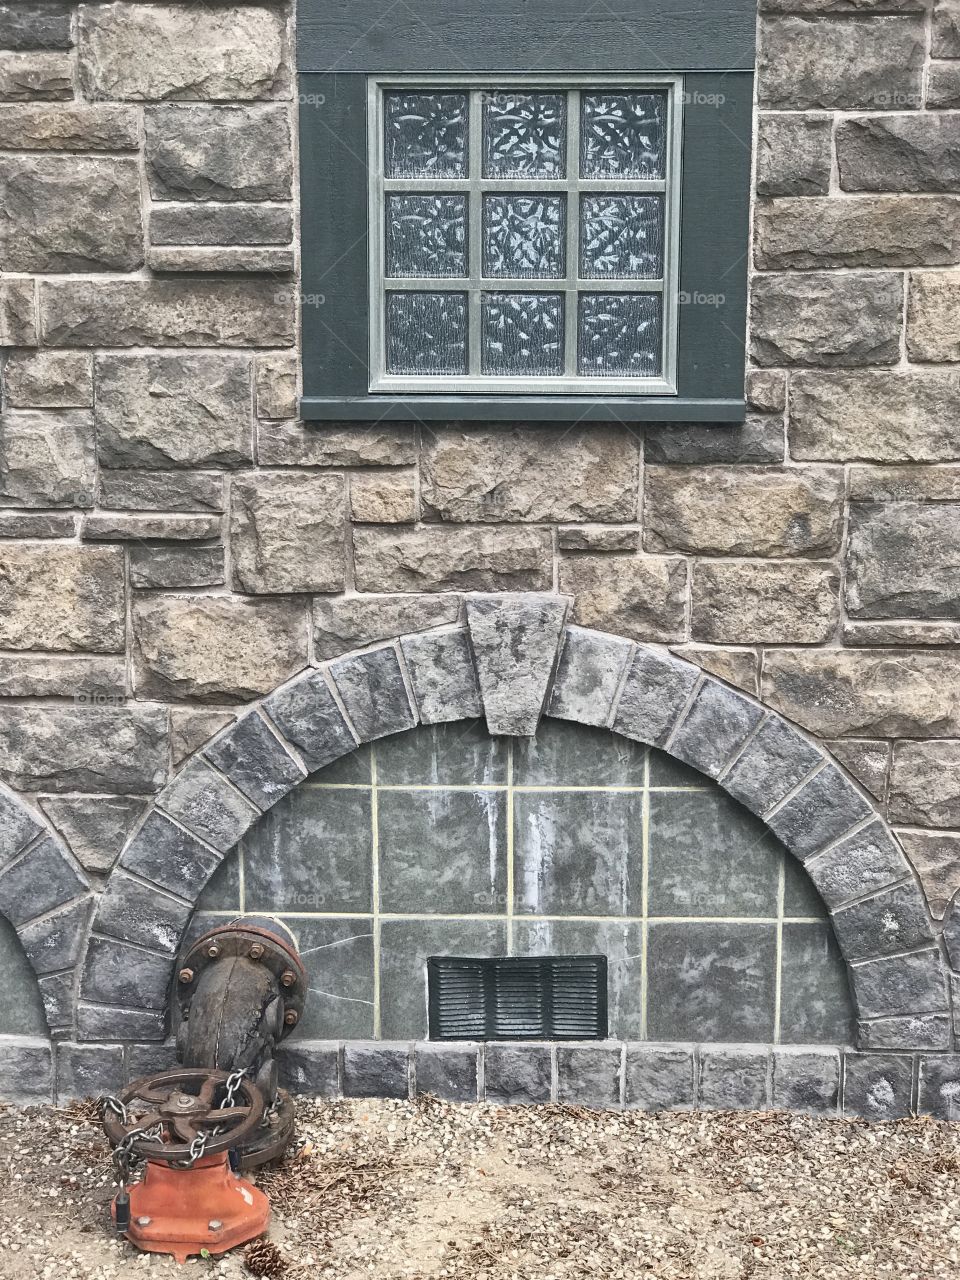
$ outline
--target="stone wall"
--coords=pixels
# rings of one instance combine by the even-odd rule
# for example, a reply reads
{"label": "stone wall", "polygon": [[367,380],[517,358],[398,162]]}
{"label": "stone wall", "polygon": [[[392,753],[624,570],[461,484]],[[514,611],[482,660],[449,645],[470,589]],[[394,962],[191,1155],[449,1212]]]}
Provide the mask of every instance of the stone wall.
{"label": "stone wall", "polygon": [[[189,756],[244,708],[307,665],[374,641],[455,620],[465,592],[558,590],[573,598],[577,623],[668,647],[775,708],[823,740],[893,822],[939,922],[960,885],[960,438],[960,3],[922,0],[761,0],[748,419],[743,427],[305,426],[296,419],[297,331],[295,116],[292,15],[285,4],[16,1],[0,7],[0,340],[4,348],[0,437],[0,775],[60,836],[96,891],[153,796]],[[960,911],[946,932],[960,963]]]}

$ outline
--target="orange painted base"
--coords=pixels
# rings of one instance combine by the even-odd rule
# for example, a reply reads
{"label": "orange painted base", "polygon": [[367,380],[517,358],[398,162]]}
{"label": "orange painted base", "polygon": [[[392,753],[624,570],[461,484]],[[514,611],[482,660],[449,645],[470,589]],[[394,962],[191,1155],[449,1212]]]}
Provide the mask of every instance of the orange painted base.
{"label": "orange painted base", "polygon": [[[250,1183],[230,1170],[226,1153],[199,1159],[191,1169],[176,1169],[162,1163],[147,1161],[142,1181],[130,1185],[130,1224],[126,1237],[141,1250],[170,1254],[180,1263],[206,1249],[211,1255],[219,1255],[264,1233],[269,1225],[270,1209],[266,1196]],[[115,1219],[115,1202],[112,1211]]]}

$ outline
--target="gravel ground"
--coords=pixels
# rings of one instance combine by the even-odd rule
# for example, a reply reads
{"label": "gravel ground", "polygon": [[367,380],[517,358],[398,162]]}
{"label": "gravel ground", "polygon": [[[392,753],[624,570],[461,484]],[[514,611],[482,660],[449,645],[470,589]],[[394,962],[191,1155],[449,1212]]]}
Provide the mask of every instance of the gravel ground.
{"label": "gravel ground", "polygon": [[[257,1176],[275,1205],[270,1237],[277,1246],[284,1280],[391,1280],[442,1277],[452,1280],[616,1280],[740,1280],[956,1277],[960,1274],[960,1127],[921,1120],[875,1125],[767,1113],[615,1114],[560,1107],[512,1108],[448,1105],[424,1098],[417,1103],[300,1101],[300,1132],[307,1143],[296,1159]],[[64,1110],[7,1108],[0,1113],[0,1276],[80,1280],[149,1276],[248,1277],[241,1250],[220,1260],[195,1260],[182,1270],[168,1258],[141,1254],[112,1236],[108,1218],[112,1174],[106,1143],[88,1104]]]}

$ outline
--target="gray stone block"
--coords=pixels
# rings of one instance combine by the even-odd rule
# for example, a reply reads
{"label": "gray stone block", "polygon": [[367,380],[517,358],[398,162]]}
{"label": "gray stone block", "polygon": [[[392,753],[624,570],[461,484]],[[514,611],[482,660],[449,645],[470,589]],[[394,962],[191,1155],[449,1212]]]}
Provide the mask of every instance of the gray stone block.
{"label": "gray stone block", "polygon": [[91,896],[72,903],[63,909],[19,929],[19,938],[37,974],[49,974],[71,967],[78,961],[87,924],[94,903]]}
{"label": "gray stone block", "polygon": [[176,1044],[172,1038],[162,1043],[126,1044],[126,1080],[130,1082],[165,1071],[174,1069],[179,1063]]}
{"label": "gray stone block", "polygon": [[809,859],[805,864],[805,869],[829,909],[834,910],[850,899],[879,890],[910,876],[910,866],[886,826],[879,820],[841,841],[827,852]]}
{"label": "gray stone block", "polygon": [[218,853],[178,826],[158,810],[153,810],[147,817],[144,823],[122,855],[120,864],[131,872],[150,880],[160,886],[193,902],[221,860]]}
{"label": "gray stone block", "polygon": [[945,1054],[921,1057],[919,1068],[918,1113],[953,1122],[960,1121],[960,1054]]}
{"label": "gray stone block", "polygon": [[831,120],[828,116],[790,114],[760,114],[757,149],[757,193],[764,196],[801,196],[826,195],[829,190],[832,165]]}
{"label": "gray stone block", "polygon": [[[126,944],[94,936],[89,942],[81,985],[81,998],[92,1002],[124,1006],[137,1012],[151,1010],[161,1011],[167,1008],[171,975],[171,963],[169,959]],[[111,1038],[126,1038],[122,1030],[119,1035]]]}
{"label": "gray stone block", "polygon": [[286,737],[296,748],[311,772],[318,770],[357,748],[357,744],[321,671],[311,671],[265,700],[264,709]]}
{"label": "gray stone block", "polygon": [[849,831],[853,826],[875,813],[872,806],[836,766],[828,765],[805,784],[776,811],[766,816],[767,823],[778,837],[796,856],[804,860]]}
{"label": "gray stone block", "polygon": [[36,704],[0,707],[0,775],[15,788],[31,791],[143,794],[156,791],[167,773],[167,709],[158,707],[73,706]]}
{"label": "gray stone block", "polygon": [[766,1052],[747,1049],[718,1047],[701,1049],[698,1089],[698,1106],[706,1110],[766,1109],[768,1103],[768,1056]]}
{"label": "gray stone block", "polygon": [[552,1055],[549,1045],[526,1043],[487,1042],[484,1047],[484,1100],[489,1103],[502,1105],[547,1103],[552,1099]]}
{"label": "gray stone block", "polygon": [[305,771],[284,748],[260,715],[251,712],[212,743],[203,753],[243,794],[262,810],[267,810],[307,776]]}
{"label": "gray stone block", "polygon": [[483,710],[468,634],[464,629],[456,628],[403,637],[401,646],[422,725],[478,718]]}
{"label": "gray stone block", "polygon": [[225,557],[223,546],[162,546],[133,544],[129,549],[129,573],[131,586],[136,589],[192,588],[222,585],[225,581]]}
{"label": "gray stone block", "polygon": [[0,1036],[0,1091],[5,1102],[27,1104],[41,1102],[53,1101],[53,1079],[52,1046],[39,1038]]}
{"label": "gray stone block", "polygon": [[645,647],[637,647],[617,706],[612,728],[628,738],[655,746],[662,746],[669,736],[700,676],[699,668],[674,658],[665,652]]}
{"label": "gray stone block", "polygon": [[293,1040],[283,1044],[279,1054],[280,1084],[292,1091],[327,1098],[336,1098],[340,1096],[340,1048],[337,1042]]}
{"label": "gray stone block", "polygon": [[128,1008],[107,1004],[87,1003],[81,999],[77,1004],[77,1039],[83,1041],[123,1040],[162,1041],[166,1034],[167,1008]]}
{"label": "gray stone block", "polygon": [[341,697],[348,716],[361,742],[365,742],[411,728],[416,724],[416,715],[410,704],[397,653],[394,647],[390,646],[356,656],[333,661],[328,668]]}
{"label": "gray stone block", "polygon": [[0,788],[0,863],[7,863],[28,844],[43,828],[41,823],[25,803],[4,788]]}
{"label": "gray stone block", "polygon": [[150,240],[153,245],[192,245],[211,246],[288,244],[292,237],[293,224],[292,211],[289,207],[251,204],[199,205],[195,204],[160,204],[152,207],[150,219]]}
{"label": "gray stone block", "polygon": [[946,1013],[948,1001],[944,967],[939,950],[929,949],[906,955],[868,961],[851,966],[851,978],[859,1016],[866,1019],[900,1015],[916,1016],[921,1013]]}
{"label": "gray stone block", "polygon": [[268,595],[315,592],[338,592],[344,589],[345,561],[344,512],[347,486],[343,476],[317,473],[305,477],[301,474],[255,472],[235,479],[231,489],[231,516],[230,533],[233,558],[233,587],[239,592]]}
{"label": "gray stone block", "polygon": [[564,629],[563,644],[546,712],[555,718],[604,727],[609,723],[618,689],[634,647],[631,641],[574,626],[569,626]]}
{"label": "gray stone block", "polygon": [[416,1045],[414,1051],[415,1089],[417,1094],[429,1094],[448,1101],[467,1102],[476,1102],[478,1095],[478,1064],[479,1050],[477,1045],[421,1042]]}
{"label": "gray stone block", "polygon": [[677,424],[649,425],[645,433],[645,455],[647,463],[676,463],[688,465],[696,463],[765,464],[784,461],[785,435],[782,417],[765,413],[747,414],[746,422],[734,426],[720,425]]}
{"label": "gray stone block", "polygon": [[96,926],[98,931],[117,939],[174,955],[191,914],[191,908],[188,904],[134,878],[118,869],[111,877],[99,903]]}
{"label": "gray stone block", "polygon": [[912,1110],[913,1072],[913,1060],[911,1056],[890,1054],[847,1052],[844,1059],[843,1098],[843,1113],[845,1117],[857,1117],[874,1121],[883,1121],[909,1116]]}
{"label": "gray stone block", "polygon": [[669,1044],[635,1044],[627,1046],[625,1065],[625,1104],[627,1108],[648,1111],[675,1110],[690,1110],[695,1104],[695,1060],[693,1047]]}
{"label": "gray stone block", "polygon": [[557,1065],[558,1075],[557,1098],[561,1104],[586,1106],[600,1109],[621,1107],[621,1077],[622,1053],[620,1044],[598,1044],[593,1046],[575,1047],[558,1046],[557,1051]]}
{"label": "gray stone block", "polygon": [[899,274],[825,272],[762,274],[754,280],[751,291],[751,357],[759,365],[779,367],[795,365],[819,367],[893,365],[899,360],[903,321],[904,282]]}
{"label": "gray stone block", "polygon": [[343,1056],[343,1097],[383,1097],[405,1099],[409,1098],[409,1045],[384,1042],[359,1043],[355,1042],[345,1045]]}
{"label": "gray stone block", "polygon": [[16,927],[86,893],[88,886],[84,876],[68,857],[62,847],[53,837],[47,836],[29,849],[0,873],[0,911]]}
{"label": "gray stone block", "polygon": [[950,1016],[946,1013],[889,1016],[859,1021],[857,1031],[857,1045],[862,1051],[885,1050],[937,1050],[948,1049],[953,1046],[953,1034]]}
{"label": "gray stone block", "polygon": [[670,753],[711,777],[716,778],[741,747],[765,714],[760,706],[709,677],[706,677],[681,723],[669,741]]}
{"label": "gray stone block", "polygon": [[202,759],[198,758],[188,763],[158,797],[158,806],[212,846],[222,852],[229,850],[259,817],[259,811],[228,782]]}
{"label": "gray stone block", "polygon": [[943,931],[942,935],[949,963],[954,970],[960,971],[960,901],[954,898],[945,914]]}
{"label": "gray stone block", "polygon": [[934,942],[921,891],[912,879],[907,883],[832,913],[832,922],[840,946],[848,961],[912,950]]}
{"label": "gray stone block", "polygon": [[0,5],[0,48],[17,51],[43,49],[69,49],[72,45],[71,18],[71,5],[50,0],[42,3],[25,3],[20,2]]}
{"label": "gray stone block", "polygon": [[125,1083],[124,1051],[121,1045],[107,1045],[81,1044],[64,1042],[56,1047],[56,1080],[57,1100],[59,1104],[71,1099],[97,1097],[103,1094],[116,1094]]}
{"label": "gray stone block", "polygon": [[841,1061],[839,1051],[828,1049],[811,1051],[805,1050],[773,1049],[772,1104],[774,1108],[816,1115],[836,1115],[838,1111]]}
{"label": "gray stone block", "polygon": [[40,978],[38,984],[48,1027],[52,1033],[69,1030],[74,1014],[75,995],[74,986],[75,973],[72,970]]}
{"label": "gray stone block", "polygon": [[532,736],[536,732],[546,699],[567,608],[567,601],[559,597],[507,593],[500,595],[468,598],[466,606],[471,641],[488,729],[493,734]]}
{"label": "gray stone block", "polygon": [[193,104],[189,105],[147,107],[145,113],[147,177],[153,199],[181,201],[240,201],[285,200],[291,195],[292,153],[288,108],[280,104],[223,107]]}

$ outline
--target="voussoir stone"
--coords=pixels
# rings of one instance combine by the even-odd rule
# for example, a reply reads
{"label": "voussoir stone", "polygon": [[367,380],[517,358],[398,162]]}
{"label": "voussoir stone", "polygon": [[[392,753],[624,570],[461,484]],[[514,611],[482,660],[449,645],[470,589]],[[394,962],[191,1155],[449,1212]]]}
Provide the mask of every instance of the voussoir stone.
{"label": "voussoir stone", "polygon": [[792,455],[797,459],[834,461],[917,462],[949,461],[960,458],[960,437],[953,425],[960,410],[960,381],[954,373],[929,369],[902,371],[799,372],[793,375],[791,386],[790,438]]}
{"label": "voussoir stone", "polygon": [[913,502],[851,503],[847,557],[846,593],[849,616],[861,618],[905,617],[931,619],[960,617],[960,502],[917,503]]}
{"label": "voussoir stone", "polygon": [[458,595],[402,594],[398,595],[364,595],[316,599],[313,608],[314,647],[317,658],[324,660],[377,641],[392,639],[438,626],[457,622],[462,600]]}
{"label": "voussoir stone", "polygon": [[139,142],[137,114],[134,108],[115,104],[26,103],[6,105],[0,118],[0,147],[6,150],[85,152],[136,151]]}
{"label": "voussoir stone", "polygon": [[824,737],[896,737],[928,738],[960,736],[960,653],[901,650],[802,650],[780,649],[766,652],[763,681],[763,700],[791,719]]}
{"label": "voussoir stone", "polygon": [[270,95],[282,69],[284,46],[283,9],[248,5],[221,7],[122,3],[86,5],[80,7],[79,40],[80,77],[86,95],[94,99],[162,100],[167,99],[250,99]]}
{"label": "voussoir stone", "polygon": [[160,346],[165,347],[283,347],[293,345],[295,333],[294,297],[289,290],[278,289],[275,280],[216,279],[140,280],[109,281],[77,279],[40,284],[40,316],[44,343],[53,346],[92,347]]}
{"label": "voussoir stone", "polygon": [[632,658],[615,713],[612,728],[623,736],[654,746],[662,746],[669,737],[700,677],[699,668],[675,658],[667,652],[639,645]]}
{"label": "voussoir stone", "polygon": [[12,786],[25,791],[135,793],[155,792],[165,777],[167,764],[167,719],[165,709],[143,706],[119,707],[47,705],[0,706],[0,776]]}
{"label": "voussoir stone", "polygon": [[549,590],[552,585],[552,541],[549,531],[519,527],[477,528],[462,529],[448,526],[421,528],[357,526],[353,532],[356,584],[361,592]]}
{"label": "voussoir stone", "polygon": [[831,144],[832,123],[828,116],[764,113],[759,116],[758,125],[756,190],[761,196],[798,196],[825,195],[829,190],[832,163]]}
{"label": "voussoir stone", "polygon": [[909,196],[869,195],[847,200],[815,197],[777,200],[757,207],[755,222],[755,265],[764,270],[809,269],[837,267],[901,267],[951,265],[960,261],[960,200],[953,196]]}
{"label": "voussoir stone", "polygon": [[534,735],[542,714],[567,609],[567,601],[557,597],[522,595],[469,598],[466,607],[467,617],[488,730],[491,734]]}
{"label": "voussoir stone", "polygon": [[307,623],[302,605],[286,601],[250,601],[226,597],[158,597],[136,600],[133,615],[135,681],[140,696],[187,698],[211,702],[243,701],[266,694],[307,664]]}
{"label": "voussoir stone", "polygon": [[905,884],[885,890],[875,896],[834,911],[831,918],[837,940],[847,961],[902,952],[931,944],[933,938],[922,895],[912,878]]}
{"label": "voussoir stone", "polygon": [[884,824],[878,820],[852,835],[845,838],[824,853],[817,855],[805,862],[805,869],[828,908],[833,910],[866,893],[873,893],[910,878],[910,868],[901,850]]}
{"label": "voussoir stone", "polygon": [[322,671],[312,670],[272,695],[264,702],[264,709],[289,742],[293,744],[312,773],[357,748],[357,743]]}
{"label": "voussoir stone", "polygon": [[238,590],[253,594],[279,594],[310,591],[329,592],[343,589],[345,569],[345,483],[342,476],[307,474],[296,475],[259,473],[235,480],[232,486],[231,529],[234,584]]}
{"label": "voussoir stone", "polygon": [[548,714],[556,718],[594,725],[606,725],[610,718],[626,665],[633,653],[633,645],[627,640],[569,625],[564,631],[563,644],[547,708]]}
{"label": "voussoir stone", "polygon": [[38,649],[64,652],[85,651],[108,653],[123,650],[125,631],[125,604],[123,554],[120,549],[79,547],[74,545],[39,545],[26,543],[0,546],[0,647],[7,649]]}
{"label": "voussoir stone", "polygon": [[129,876],[119,869],[111,877],[98,904],[97,919],[97,932],[114,938],[172,954],[176,951],[191,912],[190,907],[178,898],[170,896]]}
{"label": "voussoir stone", "polygon": [[259,714],[251,713],[243,718],[206,749],[204,754],[232,783],[239,791],[262,810],[266,811],[305,777],[305,770],[293,757]]}
{"label": "voussoir stone", "polygon": [[836,143],[841,188],[850,191],[891,192],[955,192],[960,182],[960,115],[927,111],[920,113],[879,115],[842,121],[837,128]]}
{"label": "voussoir stone", "polygon": [[893,364],[899,361],[903,302],[903,281],[900,275],[872,273],[816,273],[759,275],[753,280],[751,292],[751,353],[757,364],[777,366],[791,365],[848,366]]}
{"label": "voussoir stone", "polygon": [[763,709],[755,702],[707,676],[703,681],[685,714],[669,741],[669,752],[709,777],[717,778],[743,747],[764,716]]}
{"label": "voussoir stone", "polygon": [[283,200],[290,197],[292,186],[292,148],[289,113],[284,105],[272,104],[259,106],[225,107],[190,105],[148,108],[146,112],[146,153],[148,179],[153,199],[186,201]]}
{"label": "voussoir stone", "polygon": [[706,642],[739,644],[824,643],[834,634],[839,618],[840,571],[830,563],[798,561],[734,561],[706,560],[697,562],[693,573],[691,632],[694,639]]}
{"label": "voussoir stone", "polygon": [[511,430],[481,428],[429,433],[422,452],[421,496],[426,517],[455,522],[567,521],[586,520],[614,521],[635,519],[639,450],[638,439],[624,429],[599,427],[571,431],[554,428],[519,427]]}
{"label": "voussoir stone", "polygon": [[397,651],[394,646],[386,646],[366,653],[336,659],[329,664],[328,671],[336,686],[349,720],[361,742],[366,742],[411,728],[416,724],[416,714],[410,702]]}
{"label": "voussoir stone", "polygon": [[947,989],[944,966],[939,950],[931,948],[900,956],[886,957],[854,964],[851,968],[852,985],[860,1018],[875,1018],[893,1016],[905,1016],[913,1018],[926,1013],[945,1013],[947,1009]]}
{"label": "voussoir stone", "polygon": [[400,641],[421,724],[431,724],[478,718],[484,711],[467,630],[457,627],[450,627],[407,636]]}
{"label": "voussoir stone", "polygon": [[225,778],[216,771],[200,756],[190,761],[164,789],[157,800],[158,805],[179,823],[221,852],[227,852],[260,816],[260,811]]}
{"label": "voussoir stone", "polygon": [[829,555],[840,547],[843,477],[838,470],[815,467],[795,469],[740,467],[647,467],[645,474],[645,547],[652,552],[669,550],[729,555],[770,557]]}
{"label": "voussoir stone", "polygon": [[580,624],[642,640],[667,642],[683,639],[686,623],[687,566],[681,558],[658,556],[618,556],[589,554],[561,559],[559,580],[560,590],[575,599],[573,618]]}
{"label": "voussoir stone", "polygon": [[960,339],[957,335],[957,327],[960,322],[960,288],[955,274],[944,272],[928,272],[911,275],[906,330],[907,352],[912,359],[927,362],[954,362],[960,359]]}
{"label": "voussoir stone", "polygon": [[924,26],[922,15],[878,16],[867,22],[842,22],[788,14],[761,20],[758,60],[759,100],[761,106],[794,109],[826,108],[883,110],[896,106],[919,106],[922,101],[922,76],[925,53]]}
{"label": "voussoir stone", "polygon": [[106,467],[235,466],[252,460],[252,399],[250,358],[239,354],[177,354],[129,355],[114,354],[97,356],[95,374],[97,393],[95,411],[100,462]]}
{"label": "voussoir stone", "polygon": [[94,501],[96,472],[94,416],[88,409],[66,409],[62,410],[9,410],[0,416],[0,495],[12,505],[32,507],[91,507]]}
{"label": "voussoir stone", "polygon": [[0,265],[7,271],[72,272],[107,270],[133,271],[144,262],[139,169],[135,160],[63,155],[7,156],[0,181]]}

